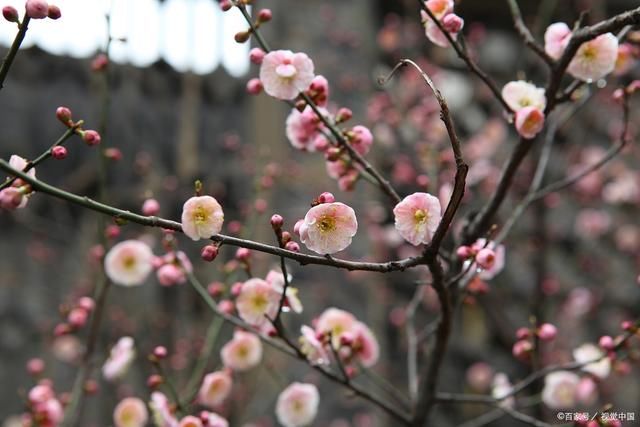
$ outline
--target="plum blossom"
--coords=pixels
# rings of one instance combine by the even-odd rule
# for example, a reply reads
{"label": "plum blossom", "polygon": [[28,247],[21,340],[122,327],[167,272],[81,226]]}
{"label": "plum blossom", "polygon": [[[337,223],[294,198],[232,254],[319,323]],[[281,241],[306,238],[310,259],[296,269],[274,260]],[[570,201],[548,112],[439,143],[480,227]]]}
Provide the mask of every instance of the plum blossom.
{"label": "plum blossom", "polygon": [[[286,290],[283,311],[292,310],[296,313],[302,313],[303,307],[298,295],[298,289],[291,286],[291,279],[290,275],[288,278],[289,285]],[[278,294],[279,298],[281,297],[285,285],[284,276],[281,272],[274,270],[270,270],[264,280],[271,285]]]}
{"label": "plum blossom", "polygon": [[159,392],[153,392],[151,395],[151,399],[149,403],[149,408],[151,409],[154,423],[157,427],[178,427],[178,421],[174,415],[169,401],[163,393]]}
{"label": "plum blossom", "polygon": [[515,403],[513,396],[505,397],[511,394],[513,390],[513,386],[509,380],[506,374],[500,372],[495,374],[492,384],[491,393],[492,397],[501,400],[500,406],[513,407]]}
{"label": "plum blossom", "polygon": [[524,138],[531,139],[535,137],[544,127],[545,116],[542,110],[532,106],[528,106],[521,109],[516,112],[515,125],[518,134]]}
{"label": "plum blossom", "polygon": [[212,235],[217,234],[221,231],[224,218],[224,214],[221,206],[216,199],[210,196],[195,196],[186,201],[183,207],[182,218],[182,228],[185,235],[196,241],[202,238],[209,239]]}
{"label": "plum blossom", "polygon": [[545,44],[544,48],[546,53],[552,58],[556,60],[561,57],[571,37],[571,30],[564,22],[559,22],[550,25],[545,32],[544,36]]}
{"label": "plum blossom", "polygon": [[501,92],[505,101],[513,111],[517,112],[526,107],[534,107],[540,111],[544,111],[546,104],[545,89],[537,87],[531,83],[521,80],[517,81],[511,81],[504,86]]}
{"label": "plum blossom", "polygon": [[57,398],[50,382],[46,381],[42,381],[31,389],[28,394],[29,403],[32,416],[39,421],[38,425],[45,427],[56,427],[62,422],[64,414],[63,408],[61,403]]}
{"label": "plum blossom", "polygon": [[[451,36],[455,40],[459,31],[462,29],[464,22],[461,18],[453,13],[454,4],[453,0],[427,0],[424,4],[432,13],[437,20],[441,22],[443,26]],[[445,35],[424,10],[421,10],[421,19],[422,23],[425,28],[425,33],[428,39],[435,44],[441,47],[449,47],[449,41]]]}
{"label": "plum blossom", "polygon": [[221,350],[221,357],[225,366],[237,371],[246,371],[258,365],[262,358],[262,344],[259,338],[253,334],[246,331],[236,330],[233,337]]}
{"label": "plum blossom", "polygon": [[487,242],[486,238],[481,238],[475,241],[471,246],[472,251],[478,253],[484,248],[488,248],[493,250],[495,255],[492,267],[484,269],[478,273],[478,277],[483,280],[490,280],[502,271],[505,265],[505,255],[506,253],[504,245],[501,244],[496,246],[495,242],[491,241]]}
{"label": "plum blossom", "polygon": [[120,338],[116,344],[112,347],[109,357],[102,368],[102,372],[105,379],[112,381],[122,377],[127,371],[134,359],[136,354],[133,338],[126,336]]}
{"label": "plum blossom", "polygon": [[180,420],[178,427],[203,427],[203,425],[201,419],[194,416],[188,415]]}
{"label": "plum blossom", "polygon": [[278,292],[269,282],[258,278],[251,278],[240,287],[240,293],[236,301],[236,306],[240,317],[248,323],[254,326],[261,326],[268,322],[268,318],[272,319],[276,316],[282,291]]}
{"label": "plum blossom", "polygon": [[[32,193],[29,187],[25,185],[25,182],[18,178],[7,188],[0,190],[0,207],[9,210],[24,208],[27,204],[29,198]],[[28,165],[28,161],[25,159],[17,155],[11,155],[9,162],[9,166],[16,170],[23,171]],[[31,178],[36,178],[35,168],[31,168],[26,174]]]}
{"label": "plum blossom", "polygon": [[[305,151],[314,152],[318,150],[318,144],[324,137],[321,131],[324,127],[323,123],[310,106],[306,106],[302,112],[295,108],[292,109],[286,120],[286,136],[293,147]],[[319,106],[319,110],[325,117],[329,118],[331,114],[325,109]]]}
{"label": "plum blossom", "polygon": [[573,356],[577,363],[588,363],[580,369],[602,379],[606,378],[609,376],[611,369],[611,361],[601,349],[594,344],[586,343],[581,346],[573,350]]}
{"label": "plum blossom", "polygon": [[611,33],[606,33],[582,44],[569,64],[567,70],[569,74],[581,80],[588,82],[602,78],[613,71],[615,67],[618,55],[618,40],[616,36]]}
{"label": "plum blossom", "polygon": [[316,417],[320,398],[316,385],[294,382],[281,392],[278,398],[276,406],[276,414],[279,422],[286,427],[300,427],[310,425]]}
{"label": "plum blossom", "polygon": [[354,326],[353,332],[354,338],[353,345],[352,343],[353,354],[360,362],[365,367],[370,367],[376,364],[379,358],[380,352],[378,341],[369,327],[361,322],[357,322]]}
{"label": "plum blossom", "polygon": [[266,54],[263,58],[259,74],[266,93],[276,98],[284,100],[293,100],[301,92],[307,89],[314,79],[314,65],[311,59],[304,53],[294,53],[288,50],[277,50]]}
{"label": "plum blossom", "polygon": [[133,397],[129,397],[120,401],[114,410],[113,418],[115,427],[143,427],[147,425],[148,417],[148,412],[146,406],[143,401],[138,398]]}
{"label": "plum blossom", "polygon": [[441,206],[438,198],[427,193],[418,192],[406,197],[394,207],[393,211],[395,218],[395,227],[403,238],[413,245],[428,244],[431,240],[441,220]]}
{"label": "plum blossom", "polygon": [[301,345],[301,350],[306,356],[312,365],[329,365],[329,354],[323,343],[318,338],[315,331],[308,326],[304,325],[301,328],[301,336],[299,340]]}
{"label": "plum blossom", "polygon": [[575,373],[568,371],[556,371],[545,376],[545,384],[542,393],[542,400],[550,409],[571,409],[576,403],[576,391],[580,381],[580,377]]}
{"label": "plum blossom", "polygon": [[229,373],[223,370],[224,371],[218,371],[207,374],[204,378],[198,394],[198,402],[204,406],[212,408],[221,404],[230,394],[232,386],[232,379]]}
{"label": "plum blossom", "polygon": [[351,333],[357,321],[354,315],[344,310],[332,307],[325,310],[318,318],[315,327],[316,333],[327,335],[331,334],[332,344],[334,348],[338,348],[340,344],[340,339],[344,334]]}
{"label": "plum blossom", "polygon": [[300,227],[300,238],[307,248],[322,255],[332,254],[343,250],[351,244],[352,238],[356,233],[358,225],[354,210],[350,207],[340,202],[325,203],[312,207],[305,216],[304,221]]}
{"label": "plum blossom", "polygon": [[229,427],[229,425],[228,421],[216,413],[211,412],[208,414],[207,427]]}
{"label": "plum blossom", "polygon": [[109,279],[118,285],[127,286],[133,286],[142,284],[153,269],[152,264],[153,255],[149,246],[141,241],[137,240],[127,240],[114,245],[105,257],[104,264],[105,272]]}
{"label": "plum blossom", "polygon": [[360,125],[355,125],[347,134],[349,141],[352,146],[359,154],[364,156],[368,153],[373,142],[373,136],[371,132],[367,127]]}

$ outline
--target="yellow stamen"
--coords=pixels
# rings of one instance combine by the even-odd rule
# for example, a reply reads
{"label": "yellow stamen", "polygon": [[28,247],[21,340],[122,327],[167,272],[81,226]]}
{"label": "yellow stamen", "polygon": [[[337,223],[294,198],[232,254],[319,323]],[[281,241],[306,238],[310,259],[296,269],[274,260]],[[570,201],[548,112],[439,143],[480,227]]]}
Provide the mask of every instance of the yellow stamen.
{"label": "yellow stamen", "polygon": [[336,227],[336,222],[334,217],[325,215],[320,218],[317,222],[317,226],[320,231],[324,233],[333,231]]}

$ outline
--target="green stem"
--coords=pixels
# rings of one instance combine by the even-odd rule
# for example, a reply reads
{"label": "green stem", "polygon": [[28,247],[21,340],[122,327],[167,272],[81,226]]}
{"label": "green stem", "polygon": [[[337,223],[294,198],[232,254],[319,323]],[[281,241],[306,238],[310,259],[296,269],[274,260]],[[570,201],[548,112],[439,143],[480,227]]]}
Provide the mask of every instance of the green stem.
{"label": "green stem", "polygon": [[31,18],[25,15],[25,16],[20,24],[18,24],[19,30],[15,38],[0,67],[0,89],[4,88],[4,82],[11,66],[20,47],[25,37],[30,19]]}

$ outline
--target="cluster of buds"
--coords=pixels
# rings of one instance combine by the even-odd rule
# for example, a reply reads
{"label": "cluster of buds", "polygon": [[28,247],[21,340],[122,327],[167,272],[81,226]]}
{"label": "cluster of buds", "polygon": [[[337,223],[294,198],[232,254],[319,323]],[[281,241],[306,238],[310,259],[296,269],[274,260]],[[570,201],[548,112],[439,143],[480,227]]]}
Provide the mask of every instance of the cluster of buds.
{"label": "cluster of buds", "polygon": [[153,266],[156,270],[156,276],[159,283],[163,286],[168,287],[176,285],[183,284],[187,281],[187,273],[191,272],[193,267],[190,261],[184,252],[171,250],[163,256],[154,257],[152,262]]}
{"label": "cluster of buds", "polygon": [[[25,6],[25,17],[32,19],[42,19],[49,18],[55,20],[61,18],[61,9],[57,6],[48,4],[45,0],[27,0]],[[20,21],[18,11],[12,6],[4,6],[2,10],[3,17],[8,21],[20,24]]]}
{"label": "cluster of buds", "polygon": [[456,252],[458,257],[463,260],[473,260],[479,268],[486,270],[491,269],[495,264],[496,258],[496,254],[493,248],[492,248],[487,245],[482,245],[478,242],[477,242],[469,246],[464,245],[459,247]]}
{"label": "cluster of buds", "polygon": [[61,398],[56,395],[54,390],[52,381],[47,379],[43,379],[28,392],[28,413],[24,415],[25,425],[44,426],[58,426],[62,421],[64,414],[63,406],[61,402]]}
{"label": "cluster of buds", "polygon": [[284,220],[282,216],[277,214],[273,214],[270,220],[271,226],[276,236],[278,243],[280,247],[294,252],[300,252],[300,247],[298,243],[292,240],[292,236],[289,231],[283,230]]}
{"label": "cluster of buds", "polygon": [[547,342],[552,341],[557,337],[557,329],[552,323],[544,323],[534,328],[528,328],[524,327],[520,328],[516,331],[516,336],[517,340],[513,346],[512,351],[513,355],[518,359],[522,361],[528,361],[536,343],[536,339]]}
{"label": "cluster of buds", "polygon": [[64,322],[57,324],[54,329],[54,336],[60,336],[69,334],[81,329],[86,325],[90,315],[95,307],[95,303],[93,299],[85,296],[78,299],[72,307],[63,307],[61,311],[66,318]]}
{"label": "cluster of buds", "polygon": [[[61,106],[56,109],[56,116],[60,122],[70,129],[74,129],[75,133],[80,136],[87,145],[92,146],[98,145],[101,141],[101,136],[97,131],[93,130],[84,130],[81,128],[83,121],[74,122],[72,118],[72,111],[67,107]],[[65,154],[66,157],[66,151]]]}

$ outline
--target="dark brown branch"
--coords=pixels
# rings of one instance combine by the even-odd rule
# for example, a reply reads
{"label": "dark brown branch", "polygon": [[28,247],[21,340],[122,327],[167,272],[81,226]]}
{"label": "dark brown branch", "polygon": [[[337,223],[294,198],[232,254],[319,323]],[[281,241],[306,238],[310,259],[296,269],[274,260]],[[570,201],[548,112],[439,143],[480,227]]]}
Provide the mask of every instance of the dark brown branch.
{"label": "dark brown branch", "polygon": [[508,0],[510,11],[514,22],[514,26],[527,46],[546,63],[552,68],[554,61],[545,51],[543,47],[538,44],[528,28],[525,24],[516,0]]}

